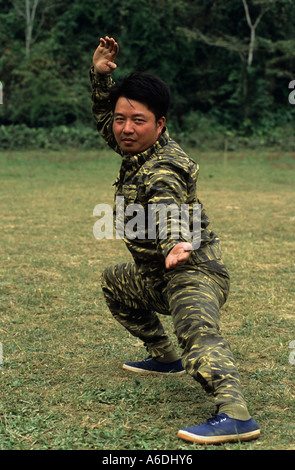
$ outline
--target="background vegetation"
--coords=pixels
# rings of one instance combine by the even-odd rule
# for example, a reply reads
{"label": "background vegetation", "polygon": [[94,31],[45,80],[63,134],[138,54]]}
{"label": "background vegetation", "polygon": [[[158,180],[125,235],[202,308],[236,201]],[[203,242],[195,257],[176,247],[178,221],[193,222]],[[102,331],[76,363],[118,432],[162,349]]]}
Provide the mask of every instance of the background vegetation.
{"label": "background vegetation", "polygon": [[294,107],[288,103],[289,84],[294,78],[295,54],[295,23],[292,0],[83,0],[0,0],[0,77],[4,91],[3,103],[0,107],[0,143],[5,149],[20,146],[21,134],[27,135],[27,146],[53,147],[64,143],[93,147],[94,124],[91,115],[90,90],[88,76],[93,54],[101,35],[113,35],[121,46],[116,79],[135,69],[149,70],[157,74],[169,83],[173,96],[170,118],[170,130],[180,138],[200,147],[207,141],[218,147],[230,144],[237,135],[236,144],[248,145],[250,139],[255,145],[278,144],[284,148],[293,148],[293,131]]}

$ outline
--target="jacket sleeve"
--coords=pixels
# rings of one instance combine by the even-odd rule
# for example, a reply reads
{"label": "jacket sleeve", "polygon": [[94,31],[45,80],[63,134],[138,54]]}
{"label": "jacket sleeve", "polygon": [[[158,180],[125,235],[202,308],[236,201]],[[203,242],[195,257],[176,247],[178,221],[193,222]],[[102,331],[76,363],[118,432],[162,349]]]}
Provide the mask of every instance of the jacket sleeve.
{"label": "jacket sleeve", "polygon": [[90,77],[92,88],[92,110],[96,125],[98,131],[110,147],[118,153],[121,154],[121,150],[117,143],[112,129],[113,119],[113,114],[109,98],[110,90],[114,83],[110,75],[95,75],[93,65],[90,70]]}
{"label": "jacket sleeve", "polygon": [[191,240],[189,231],[185,231],[181,222],[182,218],[181,208],[185,208],[189,209],[187,189],[187,185],[184,176],[165,165],[160,165],[150,177],[148,185],[146,189],[148,200],[149,208],[154,211],[155,235],[158,250],[166,257],[172,248],[177,244],[181,242],[190,242]]}

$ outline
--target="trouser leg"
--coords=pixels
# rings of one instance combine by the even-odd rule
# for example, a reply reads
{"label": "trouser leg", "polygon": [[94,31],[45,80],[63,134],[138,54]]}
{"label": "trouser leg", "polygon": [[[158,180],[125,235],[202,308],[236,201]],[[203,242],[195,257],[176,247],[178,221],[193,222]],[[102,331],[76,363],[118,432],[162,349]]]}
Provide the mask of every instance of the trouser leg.
{"label": "trouser leg", "polygon": [[199,382],[207,392],[213,394],[217,407],[222,404],[235,402],[241,405],[246,406],[235,362],[229,344],[220,334],[219,310],[225,300],[227,288],[222,289],[214,280],[199,271],[188,269],[179,271],[172,274],[167,284],[167,293],[169,305],[179,342],[184,351],[183,356],[183,364],[187,372]]}
{"label": "trouser leg", "polygon": [[[157,307],[165,308],[165,302],[160,302],[164,299],[160,292],[147,282],[138,271],[135,264],[131,262],[107,268],[102,275],[102,288],[106,302],[114,318],[134,336],[140,339],[145,345],[149,353],[154,357],[162,356],[173,351],[174,347],[165,332],[163,326],[156,313],[159,309]],[[159,313],[168,313],[168,305],[167,310],[163,310]]]}
{"label": "trouser leg", "polygon": [[187,372],[202,385],[205,391],[213,395],[217,408],[222,405],[235,403],[246,408],[245,402],[236,365],[229,344],[220,334],[220,318],[219,311],[225,300],[227,293],[226,282],[223,288],[208,276],[201,272],[190,268],[172,271],[159,281],[159,287],[157,291],[155,279],[148,281],[142,278],[132,262],[105,269],[102,278],[102,287],[108,307],[115,318],[122,325],[132,334],[144,342],[150,354],[155,358],[174,350],[172,344],[155,312],[171,314],[180,346],[183,348],[183,364]]}

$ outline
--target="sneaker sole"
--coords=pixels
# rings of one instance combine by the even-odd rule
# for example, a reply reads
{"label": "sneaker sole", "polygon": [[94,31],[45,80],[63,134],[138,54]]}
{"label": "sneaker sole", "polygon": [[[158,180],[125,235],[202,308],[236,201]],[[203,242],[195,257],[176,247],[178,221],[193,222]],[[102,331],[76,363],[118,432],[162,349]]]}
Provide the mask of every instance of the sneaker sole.
{"label": "sneaker sole", "polygon": [[213,436],[204,436],[198,435],[184,431],[180,430],[177,436],[182,439],[191,442],[202,444],[216,444],[220,443],[231,442],[246,441],[259,438],[260,434],[260,430],[257,430],[246,433],[240,434]]}
{"label": "sneaker sole", "polygon": [[124,364],[123,364],[122,368],[125,370],[136,373],[144,374],[149,375],[169,375],[178,376],[185,375],[185,370],[177,372],[160,372],[152,370],[141,369],[141,368],[131,366]]}

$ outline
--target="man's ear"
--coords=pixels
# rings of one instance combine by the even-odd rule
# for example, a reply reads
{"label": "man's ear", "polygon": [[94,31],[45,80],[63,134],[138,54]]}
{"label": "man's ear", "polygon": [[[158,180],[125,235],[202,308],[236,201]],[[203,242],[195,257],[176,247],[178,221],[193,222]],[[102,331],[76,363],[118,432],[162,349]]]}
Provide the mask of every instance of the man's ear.
{"label": "man's ear", "polygon": [[163,116],[157,121],[157,125],[158,137],[161,134],[166,122],[166,118]]}

